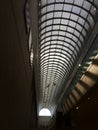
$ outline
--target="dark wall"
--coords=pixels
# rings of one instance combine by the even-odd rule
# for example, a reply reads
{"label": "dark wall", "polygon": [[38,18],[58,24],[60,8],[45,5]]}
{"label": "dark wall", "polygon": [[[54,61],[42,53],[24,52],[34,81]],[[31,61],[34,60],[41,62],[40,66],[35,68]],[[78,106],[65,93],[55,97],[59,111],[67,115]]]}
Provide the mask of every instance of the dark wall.
{"label": "dark wall", "polygon": [[4,0],[0,2],[0,121],[0,129],[5,130],[29,130],[31,121],[32,101],[32,92],[33,86],[31,85],[32,81],[32,71],[30,67],[29,60],[29,56],[27,42],[28,37],[25,31],[24,12],[24,6],[25,0]]}

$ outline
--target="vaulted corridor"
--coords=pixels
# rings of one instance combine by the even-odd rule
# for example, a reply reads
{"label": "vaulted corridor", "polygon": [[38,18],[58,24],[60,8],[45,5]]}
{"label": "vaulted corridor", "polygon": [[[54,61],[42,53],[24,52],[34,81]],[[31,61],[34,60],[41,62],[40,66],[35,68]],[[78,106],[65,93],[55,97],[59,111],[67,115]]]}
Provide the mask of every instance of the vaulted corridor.
{"label": "vaulted corridor", "polygon": [[0,129],[5,130],[43,130],[47,129],[52,130],[89,130],[98,129],[98,123],[97,119],[98,115],[97,109],[98,111],[98,1],[96,0],[18,0],[20,1],[12,0],[8,0],[6,1],[1,1],[0,8],[0,88],[1,86],[0,95],[0,109],[0,120]]}

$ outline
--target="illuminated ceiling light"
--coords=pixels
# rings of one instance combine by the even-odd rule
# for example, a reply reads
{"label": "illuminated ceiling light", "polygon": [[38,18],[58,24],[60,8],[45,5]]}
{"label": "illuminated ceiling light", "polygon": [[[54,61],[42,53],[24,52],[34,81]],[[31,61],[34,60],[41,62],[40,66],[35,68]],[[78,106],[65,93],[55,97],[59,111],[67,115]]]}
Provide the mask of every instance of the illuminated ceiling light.
{"label": "illuminated ceiling light", "polygon": [[77,65],[80,67],[81,65],[82,64]]}
{"label": "illuminated ceiling light", "polygon": [[31,50],[30,59],[31,65],[32,67],[33,61],[33,52]]}
{"label": "illuminated ceiling light", "polygon": [[39,116],[51,116],[51,114],[49,110],[50,109],[45,108],[41,109],[41,111],[39,112]]}
{"label": "illuminated ceiling light", "polygon": [[80,107],[76,107],[76,110],[80,109],[78,108]]}
{"label": "illuminated ceiling light", "polygon": [[94,8],[94,11],[96,11],[96,8]]}

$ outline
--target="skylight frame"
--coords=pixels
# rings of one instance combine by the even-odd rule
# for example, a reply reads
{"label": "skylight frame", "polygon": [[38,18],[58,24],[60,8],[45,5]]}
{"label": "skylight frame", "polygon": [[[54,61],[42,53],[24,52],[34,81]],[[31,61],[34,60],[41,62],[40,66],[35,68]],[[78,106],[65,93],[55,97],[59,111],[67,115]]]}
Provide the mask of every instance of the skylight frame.
{"label": "skylight frame", "polygon": [[[90,7],[89,9],[86,9],[86,7],[78,5],[77,4],[79,3],[74,3],[74,0],[72,3],[68,1],[58,2],[55,0],[55,2],[47,3],[46,5],[42,6],[40,2],[40,4],[39,11],[49,6],[49,5],[58,4],[64,4],[73,6],[78,7],[82,10],[88,13],[87,16],[87,17],[84,18],[84,17],[76,12],[72,12],[72,8],[69,12],[68,10],[64,11],[63,12],[69,13],[70,17],[62,17],[62,19],[67,20],[77,24],[79,26],[75,26],[75,24],[74,23],[74,27],[71,27],[71,25],[64,25],[61,23],[59,24],[54,24],[53,21],[54,19],[58,19],[61,17],[56,17],[50,18],[48,19],[47,16],[47,14],[57,12],[62,12],[62,10],[56,10],[52,12],[52,10],[43,14],[39,13],[39,57],[40,73],[40,77],[42,74],[46,81],[45,82],[46,85],[47,83],[46,77],[47,78],[51,81],[51,77],[53,77],[52,73],[52,71],[57,72],[58,75],[60,75],[56,77],[58,78],[60,76],[60,80],[61,78],[63,82],[64,80],[64,78],[70,74],[70,69],[71,71],[73,67],[81,52],[81,49],[86,45],[85,40],[88,34],[88,29],[89,31],[93,29],[94,25],[96,20],[94,16],[90,11]],[[59,71],[59,66],[57,70],[55,68],[55,71],[53,65],[50,64],[50,59],[53,60],[54,60],[54,62],[51,63],[53,63],[55,62],[55,58],[57,52],[61,54],[59,55],[65,54],[61,51],[65,51],[64,50],[68,53],[66,54],[64,59],[66,59],[67,54],[69,59],[68,61],[69,65],[67,64],[65,65],[65,69],[63,69],[64,67],[60,70],[65,70],[68,69],[64,73],[63,75],[62,72]],[[70,49],[70,52],[69,52],[62,47],[59,51],[55,50],[57,49],[57,47],[51,48],[51,44],[52,46],[54,44],[55,46],[59,45],[59,39],[53,40],[53,39],[51,38],[55,36],[60,36],[66,38],[68,38],[73,41],[76,45],[73,50],[70,48],[66,46],[69,51]],[[54,30],[55,32],[60,30],[61,31],[59,27],[61,25],[67,28],[71,28],[75,30],[72,33],[67,30],[62,32],[65,32],[65,34],[67,34],[73,35],[70,39],[67,35],[64,36],[64,33],[62,33],[63,35],[59,34],[59,31],[57,35],[55,33],[55,35],[51,33],[53,30],[53,26],[57,26],[58,25],[58,30],[56,29]],[[50,94],[50,90],[53,88],[48,88],[48,90],[47,90],[49,93],[47,100],[46,98],[45,100],[43,96],[42,103],[45,106],[49,106],[50,102],[50,101],[49,97],[51,96],[51,102],[53,98],[53,97],[57,96],[59,96],[55,94],[59,89],[59,87],[56,88],[58,89],[53,92],[55,92],[54,95],[56,95],[52,97]],[[89,21],[88,17],[89,15],[93,20],[94,24],[92,26],[91,23]],[[66,62],[62,63],[64,64],[54,64],[56,68],[57,65],[60,65],[60,69]],[[90,5],[96,7],[93,2],[88,1]],[[79,16],[79,19],[77,20],[71,18],[74,16],[76,15],[78,19]],[[51,24],[47,25],[47,21],[50,20],[53,22]],[[46,28],[48,27],[52,27],[51,28],[50,30],[46,32]],[[84,20],[85,23],[84,24],[79,21],[81,21],[80,18]],[[43,89],[46,87],[41,84],[40,86],[41,86],[41,89]],[[50,41],[46,41],[45,42],[46,38],[50,38]],[[87,24],[89,27],[89,29],[86,28],[85,24]],[[62,42],[62,46],[64,44],[65,40],[65,38]],[[42,17],[47,18],[47,19],[44,19],[44,21],[42,21]],[[77,41],[73,40],[74,37],[74,40],[76,36]],[[42,26],[41,28],[42,24],[46,24],[43,27]],[[73,47],[73,45],[74,44],[70,43],[71,46]],[[50,58],[48,58],[52,55],[54,57]],[[57,40],[57,43],[51,43],[56,41]],[[44,99],[46,102],[47,103],[43,103]],[[52,48],[53,50],[54,48],[54,56],[53,53]],[[48,67],[51,65],[52,68]],[[44,82],[42,81],[40,81],[40,83]],[[44,44],[49,43],[46,45]],[[81,4],[84,5],[84,3]],[[77,34],[79,35],[77,36],[76,34]],[[59,57],[58,60],[60,59],[61,60]],[[76,33],[74,34],[75,31]],[[50,71],[49,73],[47,72]],[[80,29],[81,27],[81,31]],[[72,61],[71,59],[72,57]],[[47,58],[47,62],[46,60]],[[51,71],[51,75],[50,73]],[[42,79],[41,77],[40,79]],[[46,10],[47,12],[47,9]],[[46,55],[48,56],[45,56]]]}

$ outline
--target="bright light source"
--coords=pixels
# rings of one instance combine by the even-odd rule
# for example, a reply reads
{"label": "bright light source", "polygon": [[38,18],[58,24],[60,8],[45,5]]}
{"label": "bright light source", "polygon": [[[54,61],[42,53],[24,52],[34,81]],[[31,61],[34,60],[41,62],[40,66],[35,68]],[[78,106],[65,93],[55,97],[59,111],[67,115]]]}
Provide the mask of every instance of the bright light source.
{"label": "bright light source", "polygon": [[51,114],[49,110],[50,109],[45,108],[41,109],[41,111],[39,112],[39,116],[51,116]]}
{"label": "bright light source", "polygon": [[81,65],[82,64],[77,65],[80,67]]}
{"label": "bright light source", "polygon": [[76,110],[80,109],[78,108],[80,107],[76,107]]}

